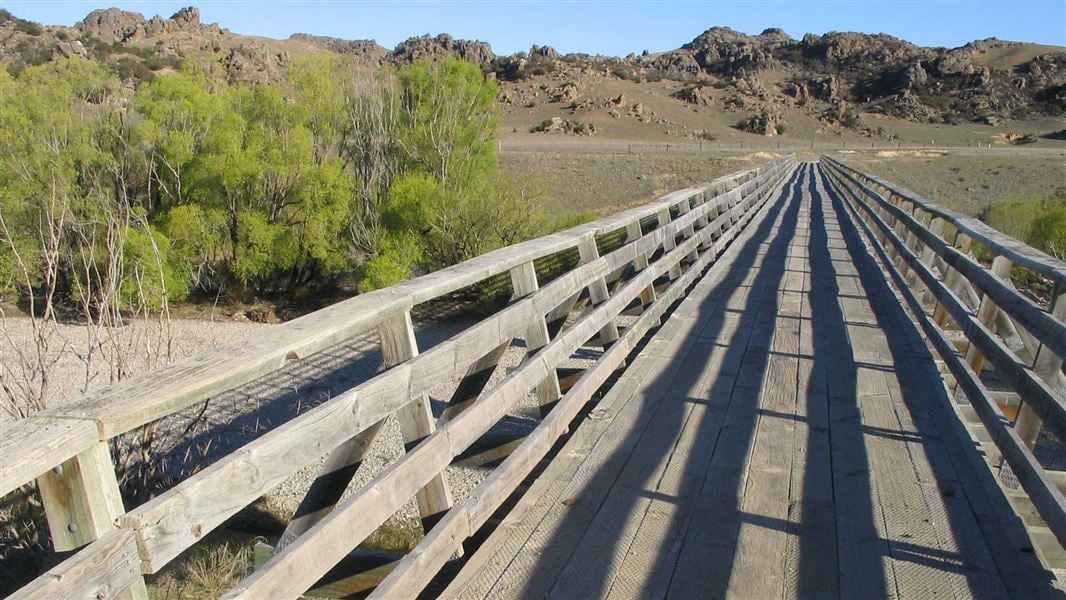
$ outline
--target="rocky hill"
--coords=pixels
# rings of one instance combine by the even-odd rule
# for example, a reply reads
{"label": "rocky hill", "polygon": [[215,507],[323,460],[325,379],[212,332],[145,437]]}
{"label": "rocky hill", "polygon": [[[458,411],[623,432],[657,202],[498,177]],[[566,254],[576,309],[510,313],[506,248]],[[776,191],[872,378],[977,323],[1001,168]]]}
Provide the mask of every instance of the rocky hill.
{"label": "rocky hill", "polygon": [[844,127],[876,136],[876,128],[866,125],[866,116],[883,115],[921,123],[977,122],[994,125],[1039,116],[1066,116],[1066,48],[987,39],[953,49],[921,47],[885,34],[838,32],[794,38],[777,28],[753,36],[723,27],[714,27],[673,51],[615,57],[561,54],[549,47],[533,46],[528,52],[498,57],[486,42],[453,39],[447,35],[412,37],[390,51],[371,40],[354,40],[299,34],[282,41],[236,34],[214,24],[202,24],[198,10],[190,6],[165,19],[112,8],[93,11],[73,27],[41,26],[0,11],[0,62],[11,72],[61,56],[79,55],[109,60],[131,84],[178,67],[183,60],[208,61],[233,81],[263,83],[279,79],[294,55],[314,51],[341,52],[369,65],[405,62],[450,53],[479,64],[502,83],[502,101],[513,108],[529,108],[538,103],[553,103],[575,115],[596,111],[607,117],[670,126],[670,120],[657,115],[655,108],[629,98],[595,93],[611,78],[643,85],[664,81],[678,84],[666,88],[671,101],[709,110],[732,111],[748,115],[735,126],[750,132],[771,135],[783,132],[784,112],[800,110],[829,127]]}

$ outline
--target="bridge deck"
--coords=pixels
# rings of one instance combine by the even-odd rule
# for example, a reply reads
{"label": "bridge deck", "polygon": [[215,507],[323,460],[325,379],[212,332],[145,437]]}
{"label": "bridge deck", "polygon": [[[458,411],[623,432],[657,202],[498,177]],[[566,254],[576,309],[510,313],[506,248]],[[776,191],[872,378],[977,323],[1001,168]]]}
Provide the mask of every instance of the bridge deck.
{"label": "bridge deck", "polygon": [[923,342],[887,286],[885,277],[818,167],[807,164],[789,180],[781,197],[763,212],[691,292],[536,482],[526,497],[469,562],[447,593],[461,597],[583,598],[604,597],[849,597],[1031,597],[1045,595],[1035,560],[1013,548],[992,511],[976,471],[946,420],[952,418],[942,381]]}

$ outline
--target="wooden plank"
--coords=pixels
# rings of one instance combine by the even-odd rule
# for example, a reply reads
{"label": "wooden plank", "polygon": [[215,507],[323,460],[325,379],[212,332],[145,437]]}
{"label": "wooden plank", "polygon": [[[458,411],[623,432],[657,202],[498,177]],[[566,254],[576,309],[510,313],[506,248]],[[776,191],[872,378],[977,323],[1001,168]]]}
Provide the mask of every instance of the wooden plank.
{"label": "wooden plank", "polygon": [[279,551],[303,534],[335,507],[352,481],[384,421],[380,421],[366,430],[358,434],[331,451],[279,539],[272,552]]}
{"label": "wooden plank", "polygon": [[[531,356],[549,343],[551,339],[544,315],[538,312],[534,314],[527,327],[525,336],[527,350],[527,354]],[[529,262],[517,267],[511,271],[512,288],[516,297],[523,297],[536,292],[539,288],[536,272],[533,263]],[[553,368],[543,380],[536,385],[536,396],[542,415],[546,414],[562,395],[557,374]]]}
{"label": "wooden plank", "polygon": [[115,598],[147,598],[141,574],[136,542],[133,532],[126,530],[113,530],[84,548],[73,556],[34,580],[8,597],[11,600],[38,600],[69,599],[95,600]]}
{"label": "wooden plank", "polygon": [[445,420],[449,420],[462,411],[481,394],[491,379],[507,350],[511,347],[512,341],[508,340],[474,362],[460,381],[448,402],[448,406],[444,410],[442,416]]}
{"label": "wooden plank", "polygon": [[101,439],[108,439],[193,405],[215,395],[253,380],[279,368],[291,360],[303,357],[373,329],[381,319],[412,306],[408,299],[396,297],[386,290],[353,298],[236,341],[224,344],[216,350],[170,364],[89,395],[82,401],[47,411],[43,414],[92,420],[98,425]]}
{"label": "wooden plank", "polygon": [[4,496],[23,485],[33,481],[36,477],[95,445],[99,440],[99,432],[95,424],[87,421],[49,417],[33,416],[18,421],[3,423],[0,439],[0,496]]}
{"label": "wooden plank", "polygon": [[39,477],[38,484],[48,521],[53,546],[59,551],[71,550],[92,542],[114,529],[116,519],[124,510],[107,442],[97,442],[87,449]]}
{"label": "wooden plank", "polygon": [[[381,341],[381,348],[385,369],[394,366],[418,356],[419,352],[410,312],[406,311],[381,323],[378,330]],[[415,396],[410,402],[395,412],[400,428],[407,452],[436,431],[435,422],[430,407],[429,394],[423,393]],[[424,530],[428,531],[437,519],[452,506],[452,499],[450,490],[442,472],[438,472],[415,494]]]}

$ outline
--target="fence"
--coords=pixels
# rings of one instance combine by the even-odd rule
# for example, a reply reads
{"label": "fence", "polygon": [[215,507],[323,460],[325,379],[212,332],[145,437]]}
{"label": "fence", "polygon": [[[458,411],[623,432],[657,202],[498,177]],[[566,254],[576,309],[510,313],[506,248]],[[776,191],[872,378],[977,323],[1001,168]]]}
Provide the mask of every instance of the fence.
{"label": "fence", "polygon": [[[955,214],[898,187],[823,156],[830,177],[872,239],[924,331],[941,358],[943,375],[950,386],[964,393],[954,407],[968,435],[980,441],[989,466],[998,472],[1014,511],[1023,518],[1038,555],[1049,569],[1066,568],[1062,547],[1066,541],[1066,505],[1061,488],[1066,487],[1066,472],[1044,469],[1032,452],[1042,427],[1048,428],[1058,440],[1066,440],[1066,378],[1063,374],[1063,360],[1066,355],[1066,265],[972,218]],[[1053,291],[1045,305],[1018,291],[1011,282],[1012,269],[1026,270],[1050,282]],[[992,391],[982,373],[989,366],[996,372],[996,379],[1010,389]]]}
{"label": "fence", "polygon": [[[231,594],[249,597],[295,597],[308,589],[414,495],[428,532],[418,547],[393,568],[376,593],[407,594],[420,588],[521,482],[611,373],[623,365],[626,355],[767,200],[796,162],[792,156],[670,194],[653,203],[556,234],[504,248],[390,288],[361,295],[203,355],[133,378],[71,405],[47,411],[7,426],[0,444],[0,496],[36,480],[55,549],[79,552],[19,591],[15,598],[147,596],[142,574],[155,573],[218,526],[297,471],[327,455],[326,462],[270,559]],[[225,456],[149,502],[126,511],[121,500],[108,440],[187,408],[325,348],[374,330],[378,332],[385,370]],[[468,499],[454,505],[442,471],[504,416],[509,405],[533,390],[545,416]],[[420,354],[411,318],[412,308],[503,275],[509,276],[514,297],[508,306]],[[408,451],[356,494],[341,503],[341,493],[384,419],[396,415]],[[606,348],[594,364],[563,386],[555,367],[592,339]],[[517,337],[525,340],[528,356],[521,366],[490,390],[483,390],[502,355]],[[458,378],[462,381],[438,430],[426,393],[437,384]],[[538,281],[539,264],[553,261],[565,271],[547,282]],[[642,307],[635,322],[620,329],[619,316],[634,303]],[[588,307],[573,320],[576,306],[587,294]],[[580,261],[559,261],[557,257],[577,251]]]}

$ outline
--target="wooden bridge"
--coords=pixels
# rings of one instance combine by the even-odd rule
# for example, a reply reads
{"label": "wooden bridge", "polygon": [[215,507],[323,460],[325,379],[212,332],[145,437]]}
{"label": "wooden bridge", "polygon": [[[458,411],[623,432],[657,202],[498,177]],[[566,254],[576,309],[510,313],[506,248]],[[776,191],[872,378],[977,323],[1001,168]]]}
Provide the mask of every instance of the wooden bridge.
{"label": "wooden bridge", "polygon": [[[452,598],[778,598],[1025,598],[1058,597],[1066,532],[1061,465],[1054,462],[1066,431],[1066,265],[969,219],[831,159],[799,164],[792,156],[663,197],[653,204],[501,250],[385,290],[364,294],[189,361],[176,364],[3,428],[0,493],[8,494],[36,479],[56,550],[78,552],[21,590],[18,598],[146,597],[144,580],[298,470],[327,457],[286,531],[230,597],[259,598],[360,594],[383,598],[442,596]],[[122,506],[108,442],[353,337],[376,331],[385,370],[212,463],[142,506]],[[472,287],[510,286],[511,301],[445,342],[419,349],[410,311]],[[414,496],[427,532],[412,552],[358,574],[335,566]],[[342,497],[385,418],[399,420],[407,452],[358,490]],[[515,404],[535,397],[542,416],[533,429],[500,445],[485,444]],[[448,466],[473,448],[493,467],[466,497],[452,496]],[[500,378],[501,357],[513,346],[524,346],[527,358]],[[1012,272],[1052,292],[1030,295],[1013,287]],[[432,410],[430,391],[448,388],[444,412]]]}

